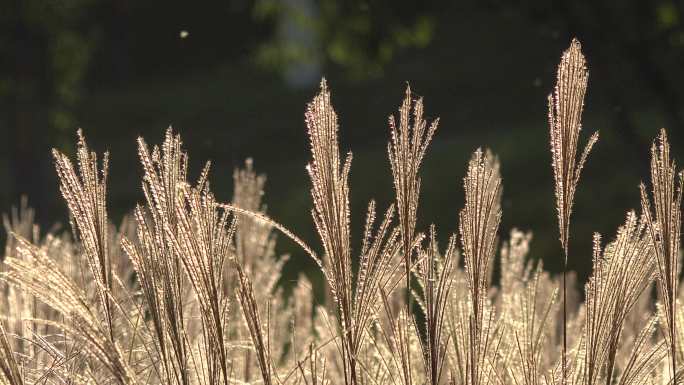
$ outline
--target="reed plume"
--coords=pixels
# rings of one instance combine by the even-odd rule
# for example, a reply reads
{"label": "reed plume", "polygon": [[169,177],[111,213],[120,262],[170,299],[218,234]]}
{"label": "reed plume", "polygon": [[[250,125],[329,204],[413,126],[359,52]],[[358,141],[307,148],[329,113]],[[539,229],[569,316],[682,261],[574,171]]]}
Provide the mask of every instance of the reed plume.
{"label": "reed plume", "polygon": [[176,205],[177,228],[166,228],[174,252],[180,256],[186,274],[195,292],[202,325],[205,351],[203,357],[207,364],[206,377],[206,384],[228,384],[230,379],[228,349],[226,343],[229,299],[224,279],[227,260],[232,257],[233,237],[237,223],[235,219],[230,219],[228,211],[218,209],[215,199],[206,187],[201,184],[199,188],[181,186],[180,191],[181,196]]}
{"label": "reed plume", "polygon": [[548,96],[549,114],[550,139],[555,188],[556,205],[561,245],[564,253],[563,266],[563,336],[562,365],[563,385],[567,376],[567,296],[566,273],[567,267],[570,219],[575,191],[578,184],[581,172],[590,151],[598,139],[598,131],[591,135],[578,161],[577,151],[580,132],[582,127],[581,120],[584,104],[584,97],[587,89],[588,73],[585,58],[581,51],[581,46],[578,40],[573,39],[570,46],[563,54],[558,68],[556,84],[553,92]]}
{"label": "reed plume", "polygon": [[684,181],[684,172],[677,173],[675,161],[670,159],[670,147],[667,137],[666,131],[662,129],[658,138],[651,148],[651,178],[654,214],[651,210],[651,201],[644,182],[640,184],[641,202],[648,230],[654,246],[658,276],[658,286],[660,298],[663,305],[666,322],[666,335],[670,347],[671,369],[673,379],[678,375],[677,368],[677,340],[676,312],[680,267],[679,269],[681,234],[681,215],[682,185]]}
{"label": "reed plume", "polygon": [[465,200],[465,206],[459,214],[459,226],[471,307],[468,320],[468,330],[470,346],[469,353],[469,363],[468,383],[475,384],[481,384],[483,370],[482,365],[488,346],[483,345],[483,341],[489,337],[485,332],[483,325],[492,321],[485,319],[488,299],[487,294],[491,265],[496,249],[497,233],[501,218],[500,200],[501,196],[501,178],[499,174],[498,163],[492,155],[477,148],[469,162],[466,176],[464,178]]}
{"label": "reed plume", "polygon": [[399,250],[399,229],[390,229],[394,209],[392,205],[386,212],[384,218],[375,231],[375,202],[369,204],[359,261],[359,268],[355,278],[352,269],[349,222],[349,194],[348,177],[351,165],[352,155],[348,154],[345,161],[341,165],[337,133],[338,129],[337,116],[331,105],[330,94],[323,79],[320,92],[309,105],[305,114],[313,159],[307,168],[312,184],[311,193],[314,205],[312,216],[323,245],[324,257],[322,268],[336,305],[341,329],[341,358],[343,362],[345,385],[357,384],[361,382],[357,358],[364,342],[365,334],[376,308],[378,291],[388,286],[393,275],[387,263]]}
{"label": "reed plume", "polygon": [[537,385],[543,383],[544,375],[548,369],[550,358],[545,356],[549,345],[555,347],[553,339],[553,322],[557,309],[558,287],[543,270],[541,262],[529,261],[525,260],[529,251],[532,234],[513,229],[508,240],[501,249],[501,261],[500,310],[505,316],[505,322],[509,331],[507,341],[511,356],[508,360],[506,376],[516,383],[523,385]]}
{"label": "reed plume", "polygon": [[190,345],[186,336],[187,332],[185,307],[188,283],[183,271],[181,257],[173,246],[172,233],[178,225],[177,210],[183,198],[179,193],[180,186],[187,181],[187,155],[181,150],[181,138],[168,129],[161,147],[153,146],[151,153],[146,142],[142,138],[138,138],[138,151],[144,174],[142,185],[147,204],[137,206],[134,213],[137,225],[138,245],[126,238],[122,242],[122,246],[133,263],[149,315],[152,322],[151,328],[154,336],[151,340],[155,353],[159,357],[156,361],[160,367],[154,369],[164,382],[171,384],[190,385]]}
{"label": "reed plume", "polygon": [[108,327],[110,340],[114,342],[114,323],[111,304],[108,292],[112,289],[111,280],[111,264],[108,243],[109,237],[106,204],[106,187],[108,171],[109,155],[105,151],[101,172],[98,171],[98,158],[96,154],[90,151],[81,130],[78,130],[77,157],[79,170],[78,175],[69,158],[57,150],[53,150],[55,165],[60,182],[60,189],[69,209],[74,226],[74,230],[82,245],[90,271],[96,282],[101,304],[104,310],[105,319]]}
{"label": "reed plume", "polygon": [[446,318],[449,298],[454,281],[452,274],[454,268],[457,238],[453,236],[450,240],[444,255],[440,257],[437,245],[435,226],[430,228],[429,242],[422,254],[417,267],[417,275],[422,291],[422,297],[419,301],[425,320],[425,337],[420,339],[424,362],[425,377],[430,385],[439,385],[442,381],[443,373],[447,363],[446,354],[451,336],[446,326]]}
{"label": "reed plume", "polygon": [[[388,151],[396,196],[396,204],[399,218],[405,269],[407,294],[410,289],[410,270],[412,263],[412,255],[415,242],[415,231],[420,192],[420,179],[419,175],[420,167],[428,146],[438,126],[439,119],[434,120],[429,127],[423,117],[424,107],[422,97],[414,101],[410,87],[407,86],[404,99],[399,109],[399,123],[398,127],[394,115],[389,116],[390,138],[388,145]],[[408,293],[406,300],[408,304]]]}
{"label": "reed plume", "polygon": [[654,275],[653,252],[650,235],[646,232],[646,225],[643,218],[639,220],[634,212],[629,212],[624,225],[619,228],[616,239],[601,250],[601,237],[597,233],[594,237],[594,246],[593,259],[594,271],[586,286],[585,363],[583,367],[583,384],[595,384],[604,379],[607,385],[615,383],[616,359],[626,318],[643,291],[648,287]]}
{"label": "reed plume", "polygon": [[[413,255],[416,244],[416,236],[415,231],[420,192],[420,166],[425,155],[429,144],[438,126],[439,119],[434,120],[429,127],[423,117],[424,107],[422,97],[414,101],[410,87],[407,86],[404,99],[399,109],[399,125],[392,114],[388,119],[390,130],[390,140],[387,147],[393,178],[401,237],[406,293],[403,300],[406,306],[405,313],[411,315],[411,267],[413,263]],[[411,372],[411,362],[406,355],[401,355],[403,367],[406,367],[406,374]],[[407,330],[401,331],[405,335],[411,331]],[[412,379],[406,378],[409,385]]]}

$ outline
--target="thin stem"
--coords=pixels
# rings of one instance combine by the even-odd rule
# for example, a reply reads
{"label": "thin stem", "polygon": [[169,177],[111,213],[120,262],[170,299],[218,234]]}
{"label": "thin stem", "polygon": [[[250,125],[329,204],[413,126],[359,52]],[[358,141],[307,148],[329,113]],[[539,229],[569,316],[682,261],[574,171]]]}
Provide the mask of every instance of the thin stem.
{"label": "thin stem", "polygon": [[562,384],[567,385],[567,287],[566,283],[567,267],[567,249],[564,262],[562,278],[563,306],[562,317],[563,315],[563,328],[562,326],[563,334],[562,357]]}
{"label": "thin stem", "polygon": [[[405,253],[408,253],[405,255],[406,273],[406,297],[405,301],[407,321],[408,319],[409,321],[412,314],[411,289],[411,262],[412,250],[410,247],[410,243],[404,243]],[[407,371],[408,375],[407,378],[408,384],[406,385],[411,385],[412,382],[411,359],[406,359]],[[406,329],[405,331],[408,336],[409,329],[409,323],[408,320],[405,324]]]}
{"label": "thin stem", "polygon": [[[670,348],[672,353],[671,355],[672,363],[672,368],[673,384],[677,383],[676,379],[677,375],[676,366],[676,357],[677,351],[676,346],[676,316],[673,316],[671,322],[671,346]],[[672,314],[675,315],[676,298],[673,294],[672,298],[671,309]]]}

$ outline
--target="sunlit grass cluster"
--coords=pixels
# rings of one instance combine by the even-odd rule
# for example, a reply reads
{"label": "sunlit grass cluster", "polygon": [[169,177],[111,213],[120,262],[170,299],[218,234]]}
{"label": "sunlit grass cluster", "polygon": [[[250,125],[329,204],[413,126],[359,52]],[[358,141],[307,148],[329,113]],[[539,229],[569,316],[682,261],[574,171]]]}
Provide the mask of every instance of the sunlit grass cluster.
{"label": "sunlit grass cluster", "polygon": [[[577,258],[570,247],[573,197],[598,134],[582,139],[581,122],[588,70],[577,40],[563,53],[549,101],[550,157],[556,196],[533,198],[555,200],[559,227],[559,249],[564,268],[558,277],[545,272],[540,262],[527,258],[533,234],[516,230],[500,235],[502,184],[498,157],[486,148],[473,151],[463,182],[466,204],[454,218],[459,230],[442,246],[437,227],[417,228],[420,213],[421,167],[439,123],[425,121],[423,101],[407,90],[396,115],[389,118],[388,164],[394,180],[395,203],[382,210],[371,200],[362,230],[350,227],[351,153],[343,154],[339,147],[337,118],[326,81],[306,109],[305,118],[310,145],[311,216],[321,244],[309,245],[266,213],[262,200],[265,178],[254,170],[251,160],[235,172],[232,202],[218,202],[211,191],[209,162],[195,181],[188,178],[188,158],[179,135],[168,129],[162,143],[151,147],[141,137],[137,144],[143,176],[141,186],[145,198],[117,228],[107,216],[108,155],[92,153],[79,130],[75,160],[54,149],[53,155],[61,189],[69,214],[70,231],[43,233],[34,223],[34,212],[24,204],[4,219],[8,240],[1,266],[0,381],[7,384],[171,384],[436,385],[441,384],[608,385],[674,384],[682,382],[684,311],[679,299],[682,173],[677,170],[664,129],[653,143],[650,182],[641,186],[640,212],[630,211],[614,234],[594,235],[593,271],[581,294],[567,267],[568,258]],[[286,258],[275,253],[276,234],[285,242],[294,241],[319,267],[325,283],[325,294],[315,295],[304,273],[288,295],[278,284]],[[360,236],[360,248],[352,249],[353,234]],[[499,264],[501,275],[493,279],[493,265]]]}

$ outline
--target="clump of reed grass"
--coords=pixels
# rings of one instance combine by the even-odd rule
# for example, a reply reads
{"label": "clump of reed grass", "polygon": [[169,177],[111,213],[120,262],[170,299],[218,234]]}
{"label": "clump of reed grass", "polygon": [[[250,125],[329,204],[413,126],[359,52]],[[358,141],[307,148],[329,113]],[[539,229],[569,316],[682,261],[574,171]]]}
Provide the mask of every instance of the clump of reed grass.
{"label": "clump of reed grass", "polygon": [[[651,194],[641,185],[641,213],[630,211],[615,237],[606,245],[595,234],[592,274],[584,288],[583,303],[566,270],[570,238],[570,216],[580,173],[597,136],[593,135],[578,159],[577,152],[588,71],[578,42],[574,40],[561,59],[555,88],[548,101],[556,203],[564,270],[559,278],[545,271],[541,263],[528,258],[533,234],[514,229],[506,241],[499,245],[503,187],[498,158],[489,150],[476,149],[465,168],[465,207],[451,212],[458,229],[442,250],[438,244],[438,228],[419,229],[420,167],[439,120],[427,123],[423,101],[407,89],[400,106],[398,123],[390,116],[388,152],[396,197],[378,221],[376,203],[369,202],[359,250],[352,250],[350,188],[352,154],[340,155],[338,118],[325,80],[304,113],[312,158],[307,167],[311,183],[312,219],[321,244],[314,248],[267,214],[264,199],[265,176],[258,174],[251,159],[233,173],[233,201],[219,203],[210,187],[210,163],[191,181],[188,158],[180,136],[170,128],[156,147],[138,138],[144,198],[118,228],[109,222],[106,206],[108,155],[99,156],[89,148],[81,131],[77,135],[76,162],[58,150],[53,151],[60,187],[69,211],[71,231],[40,231],[25,200],[2,221],[9,236],[0,270],[0,384],[195,384],[428,385],[679,384],[684,317],[679,288],[682,174],[677,172],[664,129],[652,149]],[[319,267],[327,287],[327,300],[318,300],[306,275],[301,275],[289,296],[278,283],[288,256],[277,256],[275,246],[277,233],[296,243]],[[491,274],[498,257],[501,275],[496,282]],[[649,295],[654,284],[658,289],[657,299]]]}

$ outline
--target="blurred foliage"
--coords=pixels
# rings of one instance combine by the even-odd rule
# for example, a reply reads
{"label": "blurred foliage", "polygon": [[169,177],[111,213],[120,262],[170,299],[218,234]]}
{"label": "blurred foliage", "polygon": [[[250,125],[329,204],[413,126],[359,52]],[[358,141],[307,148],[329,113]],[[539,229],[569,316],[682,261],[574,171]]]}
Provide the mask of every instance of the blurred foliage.
{"label": "blurred foliage", "polygon": [[[385,66],[396,57],[398,51],[408,48],[424,48],[433,40],[436,24],[434,13],[436,6],[428,1],[419,3],[405,2],[384,2],[357,0],[343,2],[332,0],[309,1],[305,0],[257,0],[254,7],[255,18],[260,21],[280,25],[279,32],[256,48],[256,61],[267,68],[278,70],[295,64],[321,60],[343,68],[352,78],[359,79],[381,75]],[[294,39],[281,29],[294,29],[311,39]]]}
{"label": "blurred foliage", "polygon": [[[79,102],[83,91],[83,80],[89,68],[92,48],[96,42],[95,38],[97,29],[94,20],[88,20],[93,6],[97,0],[72,0],[65,2],[58,2],[35,0],[5,2],[0,15],[0,22],[3,26],[2,43],[3,56],[13,58],[7,62],[7,67],[14,65],[14,69],[5,67],[0,73],[1,79],[0,97],[6,98],[20,93],[43,94],[45,101],[49,106],[49,125],[59,132],[66,132],[74,127],[76,120],[72,112]],[[25,65],[38,67],[29,76],[42,75],[44,84],[40,84],[40,79],[31,79],[28,84],[24,83],[26,79],[17,73],[23,71]],[[34,60],[30,65],[25,60]]]}

